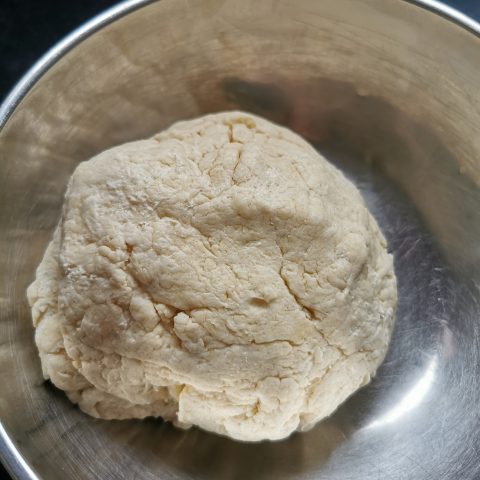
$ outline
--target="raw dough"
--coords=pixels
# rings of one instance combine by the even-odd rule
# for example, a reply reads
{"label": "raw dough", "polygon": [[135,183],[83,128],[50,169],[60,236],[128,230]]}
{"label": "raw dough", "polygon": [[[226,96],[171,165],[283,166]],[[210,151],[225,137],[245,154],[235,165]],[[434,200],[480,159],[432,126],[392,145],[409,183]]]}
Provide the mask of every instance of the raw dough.
{"label": "raw dough", "polygon": [[69,183],[61,220],[28,293],[44,375],[90,415],[107,419],[158,416],[184,426],[194,425],[241,440],[281,439],[294,431],[309,429],[370,379],[386,353],[394,318],[396,299],[396,285],[391,256],[387,253],[385,240],[354,185],[295,133],[243,112],[227,112],[178,123],[154,137],[113,148],[78,166]]}

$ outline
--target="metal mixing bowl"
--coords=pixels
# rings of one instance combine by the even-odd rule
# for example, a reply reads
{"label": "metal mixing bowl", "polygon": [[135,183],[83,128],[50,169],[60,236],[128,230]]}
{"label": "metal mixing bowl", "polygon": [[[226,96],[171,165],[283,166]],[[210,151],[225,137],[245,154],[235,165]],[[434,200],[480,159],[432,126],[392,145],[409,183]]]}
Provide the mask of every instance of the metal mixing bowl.
{"label": "metal mixing bowl", "polygon": [[[480,26],[433,1],[375,0],[176,0],[125,2],[81,28],[52,50],[22,80],[4,105],[0,115],[0,379],[0,453],[14,476],[25,479],[283,479],[480,479],[480,305]],[[356,182],[385,233],[394,256],[399,285],[398,317],[389,353],[376,378],[312,431],[275,443],[243,444],[197,430],[181,431],[159,420],[106,422],[87,417],[42,378],[25,291],[58,220],[67,179],[79,162],[110,146],[153,134],[177,120],[234,107],[248,110],[289,126],[303,135]]]}

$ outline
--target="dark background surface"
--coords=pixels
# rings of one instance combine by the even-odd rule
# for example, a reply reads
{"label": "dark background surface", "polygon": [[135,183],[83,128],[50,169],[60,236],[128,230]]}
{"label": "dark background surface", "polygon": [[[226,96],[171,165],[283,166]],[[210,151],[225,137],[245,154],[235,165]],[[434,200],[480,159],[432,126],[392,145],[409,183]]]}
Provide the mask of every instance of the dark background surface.
{"label": "dark background surface", "polygon": [[[70,3],[63,0],[0,0],[0,99],[4,98],[20,78],[37,59],[58,41],[78,26],[95,15],[118,2],[114,0],[76,0]],[[480,21],[480,0],[449,0],[444,2],[473,17]],[[0,479],[6,480],[10,478],[0,464]]]}

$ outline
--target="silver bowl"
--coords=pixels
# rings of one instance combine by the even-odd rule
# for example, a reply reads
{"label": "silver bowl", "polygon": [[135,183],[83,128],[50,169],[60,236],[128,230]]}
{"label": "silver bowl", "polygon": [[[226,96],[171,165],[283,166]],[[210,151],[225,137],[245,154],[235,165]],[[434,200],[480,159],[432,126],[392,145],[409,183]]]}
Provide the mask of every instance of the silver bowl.
{"label": "silver bowl", "polygon": [[[480,479],[480,161],[480,25],[433,1],[371,0],[263,0],[239,2],[234,0],[127,1],[80,28],[46,55],[17,86],[0,111],[0,379],[0,451],[9,471],[19,479],[303,479]],[[399,284],[398,318],[389,354],[374,380],[312,431],[275,443],[243,444],[197,430],[181,431],[158,420],[118,422],[99,421],[85,416],[41,376],[25,292],[57,221],[67,180],[77,163],[110,146],[153,134],[177,120],[233,107],[248,110],[289,126],[303,135],[356,182],[385,233],[394,254]]]}

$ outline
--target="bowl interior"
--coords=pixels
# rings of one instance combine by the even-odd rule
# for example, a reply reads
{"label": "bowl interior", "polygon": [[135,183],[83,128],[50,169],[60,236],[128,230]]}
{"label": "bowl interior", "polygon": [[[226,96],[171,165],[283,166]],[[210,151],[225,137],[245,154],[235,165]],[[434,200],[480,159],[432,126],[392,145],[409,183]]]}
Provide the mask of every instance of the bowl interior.
{"label": "bowl interior", "polygon": [[[480,153],[480,54],[480,37],[437,14],[403,0],[268,0],[239,2],[227,0],[139,2],[93,28],[90,35],[75,43],[40,77],[11,114],[0,133],[0,374],[6,384],[0,391],[0,424],[33,473],[22,473],[20,478],[77,479],[230,479],[333,479],[478,478],[480,470],[476,447],[479,440],[477,406],[480,401],[479,323]],[[42,378],[25,293],[59,217],[67,179],[79,162],[110,146],[151,135],[179,119],[233,108],[251,111],[292,128],[305,137],[357,184],[386,236],[394,256],[399,285],[398,317],[389,354],[374,380],[312,431],[275,443],[243,444],[196,430],[182,432],[158,420],[107,422],[88,418]]]}

